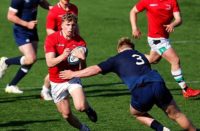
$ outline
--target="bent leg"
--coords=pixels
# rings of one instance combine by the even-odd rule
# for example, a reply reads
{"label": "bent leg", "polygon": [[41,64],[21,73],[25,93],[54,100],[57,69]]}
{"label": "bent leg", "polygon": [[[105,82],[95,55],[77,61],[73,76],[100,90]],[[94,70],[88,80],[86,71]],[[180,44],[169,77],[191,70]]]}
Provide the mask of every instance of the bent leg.
{"label": "bent leg", "polygon": [[18,61],[18,63],[22,63],[20,68],[15,76],[9,84],[9,86],[13,85],[14,86],[18,84],[25,75],[26,77],[26,75],[29,71],[36,60],[36,51],[35,47],[37,44],[37,42],[33,43],[29,43],[19,46],[19,50],[21,51],[24,56],[23,56],[19,58],[21,59],[17,58],[11,60],[7,60],[11,62],[15,62],[17,63],[16,61]]}
{"label": "bent leg", "polygon": [[48,89],[50,89],[50,85],[49,74],[47,74],[44,79],[44,86]]}
{"label": "bent leg", "polygon": [[26,65],[30,65],[36,62],[37,47],[37,42],[31,42],[33,43],[29,43],[19,46],[19,49],[23,55],[25,57],[23,62],[25,66]]}
{"label": "bent leg", "polygon": [[169,48],[169,49],[165,51],[162,55],[162,57],[168,61],[171,65],[171,71],[175,71],[179,69],[180,69],[180,60],[178,56],[173,48]]}
{"label": "bent leg", "polygon": [[72,90],[74,91],[70,91],[70,95],[72,96],[73,102],[76,109],[76,110],[81,111],[81,112],[86,110],[89,106],[86,100],[84,92],[82,87],[79,87],[74,89]]}
{"label": "bent leg", "polygon": [[139,121],[143,124],[150,127],[155,130],[158,131],[163,131],[164,128],[168,129],[165,127],[151,116],[151,115],[146,112],[141,112],[137,110],[130,105],[130,113]]}
{"label": "bent leg", "polygon": [[185,81],[183,76],[182,71],[180,64],[180,60],[178,56],[173,48],[169,48],[168,50],[163,53],[162,57],[166,59],[171,65],[171,73],[175,80],[179,85],[183,91],[183,96],[187,98],[188,97],[194,97],[199,95],[200,94],[200,90],[195,90],[191,88],[189,88]]}
{"label": "bent leg", "polygon": [[47,101],[52,100],[52,97],[50,92],[52,91],[50,91],[51,89],[49,77],[49,74],[47,74],[44,79],[44,83],[42,87],[41,93],[41,97],[45,100]]}
{"label": "bent leg", "polygon": [[80,121],[73,115],[70,108],[70,104],[68,99],[64,99],[59,102],[57,103],[56,104],[58,110],[62,115],[64,119],[68,121],[69,124],[75,128],[80,129],[81,129],[82,125]]}
{"label": "bent leg", "polygon": [[196,129],[189,119],[179,110],[174,100],[171,101],[171,102],[167,107],[165,111],[170,119],[174,120],[184,129],[190,131],[196,131]]}
{"label": "bent leg", "polygon": [[162,57],[155,51],[151,50],[148,56],[146,53],[145,55],[148,60],[150,64],[156,64],[160,61]]}
{"label": "bent leg", "polygon": [[92,108],[88,103],[87,101],[82,87],[78,87],[78,88],[73,89],[73,91],[70,91],[70,93],[72,97],[76,110],[83,112],[85,112],[90,120],[93,122],[96,122],[97,120],[97,114],[93,108],[92,110]]}

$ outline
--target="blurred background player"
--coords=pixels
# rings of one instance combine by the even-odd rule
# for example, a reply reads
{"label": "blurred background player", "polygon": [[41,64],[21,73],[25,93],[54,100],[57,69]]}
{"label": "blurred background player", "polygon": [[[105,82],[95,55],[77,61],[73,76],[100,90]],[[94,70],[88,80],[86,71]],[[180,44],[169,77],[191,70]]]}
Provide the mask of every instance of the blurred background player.
{"label": "blurred background player", "polygon": [[20,65],[20,68],[17,73],[9,84],[5,87],[5,92],[10,93],[23,93],[23,91],[18,88],[17,85],[22,78],[26,75],[36,61],[37,48],[38,40],[37,27],[36,29],[37,23],[37,9],[39,4],[42,8],[49,10],[47,9],[51,8],[50,4],[45,0],[11,0],[11,4],[9,8],[7,16],[8,20],[14,23],[13,29],[14,33],[14,37],[17,44],[19,50],[22,54],[21,56],[13,57],[12,58],[2,57],[0,60],[0,78],[2,78],[7,68],[12,65]]}
{"label": "blurred background player", "polygon": [[137,120],[146,125],[157,131],[171,131],[166,127],[165,127],[155,119],[148,113],[154,105],[155,104],[165,112],[169,118],[175,121],[184,129],[188,131],[196,131],[196,129],[187,117],[180,111],[168,89],[166,87],[164,81],[158,72],[154,70],[152,70],[149,62],[145,56],[141,53],[134,49],[134,44],[128,37],[123,37],[119,40],[117,48],[118,54],[114,56],[109,58],[105,61],[102,62],[97,65],[91,66],[79,71],[73,71],[69,70],[63,71],[59,74],[60,78],[66,79],[70,79],[80,77],[86,77],[96,75],[100,73],[104,75],[110,72],[115,73],[118,75],[128,88],[131,93],[131,97],[130,110],[131,114],[136,117]]}
{"label": "blurred background player", "polygon": [[96,122],[97,121],[97,117],[96,113],[89,105],[86,99],[83,88],[82,87],[80,78],[66,79],[61,79],[59,76],[60,71],[66,70],[69,69],[74,70],[78,70],[86,67],[85,52],[82,50],[74,52],[74,56],[76,56],[81,59],[81,63],[77,65],[71,65],[66,60],[70,53],[70,51],[76,47],[81,46],[86,46],[85,42],[79,35],[75,33],[77,21],[77,16],[73,14],[69,13],[62,17],[61,31],[58,31],[50,35],[48,35],[45,41],[45,55],[49,73],[49,77],[50,81],[52,98],[53,98],[54,102],[56,105],[58,110],[62,115],[65,120],[67,120],[70,125],[78,129],[82,130],[87,129],[85,130],[89,130],[89,128],[83,124],[72,114],[70,104],[69,95],[71,95],[76,110],[86,113],[92,122]]}
{"label": "blurred background player", "polygon": [[[66,14],[67,13],[72,13],[78,16],[78,9],[75,4],[70,3],[70,0],[61,0],[50,10],[49,11],[46,20],[46,29],[47,35],[49,35],[57,31],[61,30],[62,16]],[[44,80],[44,83],[42,87],[41,96],[44,100],[52,100],[51,94],[50,93],[50,89],[49,74],[47,74]],[[76,32],[78,33],[78,27],[75,29],[77,30]]]}
{"label": "blurred background player", "polygon": [[137,14],[142,11],[146,10],[146,14],[148,21],[148,42],[151,49],[149,55],[146,55],[150,63],[156,63],[162,58],[166,59],[171,65],[171,73],[177,83],[178,83],[182,90],[183,95],[185,98],[198,96],[200,94],[200,90],[195,90],[191,88],[189,88],[185,81],[183,76],[182,71],[180,64],[180,60],[178,56],[175,51],[170,44],[169,38],[169,34],[174,31],[174,28],[178,26],[182,23],[179,6],[177,2],[177,0],[166,0],[162,1],[158,0],[140,0],[132,9],[130,13],[130,20],[132,28],[132,34],[135,39],[140,38],[141,34],[140,30],[137,26]]}

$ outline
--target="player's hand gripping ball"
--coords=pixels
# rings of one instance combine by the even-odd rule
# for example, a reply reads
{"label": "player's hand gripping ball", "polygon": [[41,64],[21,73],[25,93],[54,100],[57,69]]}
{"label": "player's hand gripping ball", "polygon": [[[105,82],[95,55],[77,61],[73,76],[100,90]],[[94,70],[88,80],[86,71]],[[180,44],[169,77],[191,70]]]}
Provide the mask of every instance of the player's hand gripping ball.
{"label": "player's hand gripping ball", "polygon": [[75,56],[74,55],[73,53],[78,50],[83,50],[86,56],[87,52],[87,51],[86,47],[81,46],[77,46],[79,47],[74,48],[69,55],[67,59],[68,63],[71,65],[78,65],[80,63],[80,59]]}

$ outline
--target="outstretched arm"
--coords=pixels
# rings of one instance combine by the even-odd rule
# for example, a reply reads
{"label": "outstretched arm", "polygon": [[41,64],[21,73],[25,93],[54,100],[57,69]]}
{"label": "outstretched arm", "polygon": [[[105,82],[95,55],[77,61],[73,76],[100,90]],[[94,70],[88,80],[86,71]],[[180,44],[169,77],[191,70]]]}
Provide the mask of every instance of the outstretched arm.
{"label": "outstretched arm", "polygon": [[102,71],[100,67],[97,65],[93,65],[95,66],[91,66],[86,68],[82,70],[76,71],[67,70],[63,71],[60,72],[59,77],[63,79],[71,79],[75,77],[81,77],[79,78],[93,76],[98,74]]}

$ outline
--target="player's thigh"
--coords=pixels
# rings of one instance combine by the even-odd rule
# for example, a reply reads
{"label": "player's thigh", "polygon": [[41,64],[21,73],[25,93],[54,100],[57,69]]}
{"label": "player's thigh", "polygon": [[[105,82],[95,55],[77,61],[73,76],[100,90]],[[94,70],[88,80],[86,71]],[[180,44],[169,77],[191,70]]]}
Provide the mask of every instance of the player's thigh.
{"label": "player's thigh", "polygon": [[162,55],[162,57],[172,64],[178,64],[179,62],[179,58],[177,54],[173,48],[169,48],[169,49],[165,51]]}
{"label": "player's thigh", "polygon": [[135,116],[141,115],[145,113],[143,112],[141,112],[136,109],[131,105],[130,106],[130,113]]}
{"label": "player's thigh", "polygon": [[64,115],[67,115],[71,112],[69,99],[68,98],[64,98],[66,99],[63,99],[60,101],[56,103],[56,108],[57,106],[58,111]]}
{"label": "player's thigh", "polygon": [[154,96],[152,88],[151,83],[147,83],[143,85],[138,87],[131,92],[131,106],[136,110],[142,112],[146,112],[148,111],[153,107],[154,103]]}
{"label": "player's thigh", "polygon": [[69,85],[68,82],[59,83],[55,83],[51,81],[50,82],[51,88],[51,92],[54,103],[57,103],[65,99],[66,97],[67,99],[69,95],[68,88]]}
{"label": "player's thigh", "polygon": [[36,59],[36,51],[32,43],[26,43],[28,44],[24,44],[20,46],[19,47],[20,52],[26,57],[24,58],[31,59]]}
{"label": "player's thigh", "polygon": [[152,50],[151,50],[149,54],[150,55],[146,55],[145,53],[145,55],[147,58],[149,62],[149,63],[153,63],[157,62],[161,59],[161,55],[159,55],[156,51]]}
{"label": "player's thigh", "polygon": [[153,90],[154,94],[155,102],[158,107],[164,110],[167,108],[173,99],[173,97],[170,92],[167,88],[164,82],[155,82],[153,86],[154,86]]}
{"label": "player's thigh", "polygon": [[71,79],[68,83],[69,83],[68,90],[70,94],[71,95],[76,109],[79,110],[84,110],[85,107],[86,109],[86,100],[85,95],[81,82],[80,78],[75,78]]}
{"label": "player's thigh", "polygon": [[78,110],[84,110],[86,107],[86,98],[82,87],[77,87],[79,88],[75,88],[72,92],[71,90],[70,93],[72,97],[74,104],[75,108]]}
{"label": "player's thigh", "polygon": [[172,116],[178,112],[180,112],[180,111],[177,105],[176,104],[176,103],[173,99],[167,107],[163,109],[166,113],[167,114],[170,116]]}

